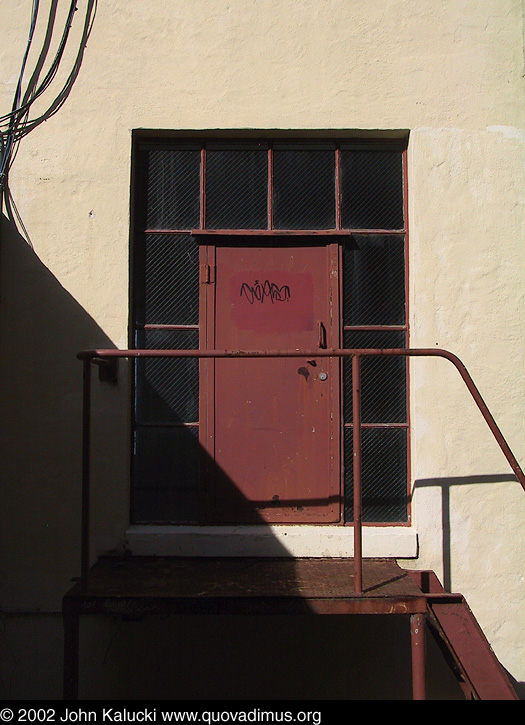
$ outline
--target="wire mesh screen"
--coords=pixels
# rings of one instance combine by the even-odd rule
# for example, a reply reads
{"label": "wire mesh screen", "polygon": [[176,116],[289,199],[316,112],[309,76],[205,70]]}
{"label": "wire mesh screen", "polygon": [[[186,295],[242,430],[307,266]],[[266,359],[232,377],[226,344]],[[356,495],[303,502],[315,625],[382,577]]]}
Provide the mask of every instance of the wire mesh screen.
{"label": "wire mesh screen", "polygon": [[372,235],[368,236],[355,236],[345,240],[343,248],[343,324],[348,325],[403,325],[406,319],[405,304],[405,257],[404,240],[402,236]]}
{"label": "wire mesh screen", "polygon": [[304,150],[300,149],[280,150],[276,148],[274,152],[273,169],[273,180],[274,226],[278,229],[328,229],[335,228],[335,150]]}
{"label": "wire mesh screen", "polygon": [[[405,357],[372,356],[361,359],[361,415],[363,423],[378,423],[382,424],[405,423],[407,419],[406,395],[407,391],[407,363]],[[404,331],[346,331],[344,335],[344,347],[349,348],[404,348],[406,337]],[[352,422],[352,378],[351,361],[346,358],[343,366],[344,394],[344,420],[348,423]]]}
{"label": "wire mesh screen", "polygon": [[255,147],[222,150],[208,147],[206,158],[206,226],[211,229],[266,228],[268,223],[267,210],[268,190],[267,186],[268,174],[267,146],[260,144]]}
{"label": "wire mesh screen", "polygon": [[[381,522],[407,522],[407,430],[394,428],[363,428],[362,433],[362,448],[361,452],[362,464],[362,507],[363,521],[368,523]],[[346,428],[344,439],[345,469],[345,521],[349,522],[353,521],[353,471],[352,467],[353,455],[352,428]]]}
{"label": "wire mesh screen", "polygon": [[[349,141],[293,139],[269,141],[204,139],[143,143],[137,168],[135,270],[136,346],[151,349],[197,349],[199,344],[199,244],[189,231],[203,225],[210,230],[244,229],[261,230],[273,225],[276,230],[334,230],[337,210],[341,228],[363,231],[342,239],[343,285],[342,313],[343,345],[352,348],[403,348],[406,344],[405,330],[371,330],[366,327],[405,326],[405,238],[398,230],[404,229],[403,168],[402,151],[353,145]],[[197,520],[198,496],[199,362],[195,359],[143,359],[136,361],[132,515],[135,522],[193,522]],[[361,375],[363,441],[364,520],[368,522],[406,521],[407,511],[407,359],[383,357],[362,359]],[[346,520],[352,517],[352,404],[351,363],[343,362],[343,390]],[[144,330],[146,325],[187,327],[180,330],[166,329]]]}
{"label": "wire mesh screen", "polygon": [[148,150],[147,197],[146,225],[148,229],[170,229],[179,230],[196,228],[199,224],[200,206],[200,153],[198,149],[193,150],[159,149]]}
{"label": "wire mesh screen", "polygon": [[404,229],[403,211],[403,184],[402,155],[400,151],[358,150],[341,150],[342,197],[341,201],[342,223],[344,228],[353,229]]}
{"label": "wire mesh screen", "polygon": [[[136,422],[141,423],[198,423],[198,398],[199,384],[198,373],[199,367],[197,358],[139,358],[136,363]],[[166,350],[175,349],[198,349],[198,330],[183,331],[149,330],[137,332],[137,348]]]}
{"label": "wire mesh screen", "polygon": [[198,518],[198,476],[199,458],[198,427],[141,427],[136,430],[134,440],[133,479],[131,506],[132,523],[196,523]]}
{"label": "wire mesh screen", "polygon": [[193,325],[199,323],[199,295],[198,291],[199,275],[199,253],[198,244],[194,238],[188,235],[151,235],[146,236],[144,240],[144,263],[141,271],[144,276],[137,284],[138,300],[137,313],[138,321],[144,324],[170,324]]}

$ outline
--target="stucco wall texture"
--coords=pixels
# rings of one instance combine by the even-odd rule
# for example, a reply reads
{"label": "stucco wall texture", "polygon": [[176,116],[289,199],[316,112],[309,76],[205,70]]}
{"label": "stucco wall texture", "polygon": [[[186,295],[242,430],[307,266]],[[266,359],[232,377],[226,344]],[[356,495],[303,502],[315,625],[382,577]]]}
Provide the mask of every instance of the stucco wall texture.
{"label": "stucco wall texture", "polygon": [[[98,3],[77,78],[62,108],[22,140],[9,177],[9,187],[27,234],[4,219],[0,247],[0,335],[2,423],[0,534],[1,606],[6,612],[59,612],[61,595],[78,571],[79,523],[81,367],[75,356],[80,348],[128,346],[131,140],[133,129],[174,130],[247,129],[334,132],[408,132],[410,347],[440,347],[456,353],[465,363],[519,462],[525,463],[524,180],[524,95],[523,2],[519,0],[183,0],[107,0]],[[453,368],[443,360],[411,362],[413,525],[418,537],[418,557],[402,564],[435,571],[452,591],[463,592],[502,664],[518,682],[525,679],[523,569],[525,496]],[[123,545],[127,522],[127,386],[123,370],[118,388],[95,386],[95,481],[93,538],[95,551],[115,549]],[[29,27],[31,0],[0,4],[0,113],[10,112]],[[68,46],[56,80],[32,111],[44,110],[71,68],[78,49],[88,2],[79,0]],[[42,46],[50,0],[43,1],[27,68],[33,69]],[[55,27],[62,28],[69,3],[59,3]],[[58,40],[55,32],[47,63]]]}

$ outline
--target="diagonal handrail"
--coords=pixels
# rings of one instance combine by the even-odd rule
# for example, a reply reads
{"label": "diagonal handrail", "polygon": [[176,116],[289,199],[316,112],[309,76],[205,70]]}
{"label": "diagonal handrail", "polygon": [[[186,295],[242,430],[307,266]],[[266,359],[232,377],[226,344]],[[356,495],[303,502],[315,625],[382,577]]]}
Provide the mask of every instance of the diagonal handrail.
{"label": "diagonal handrail", "polygon": [[91,426],[91,364],[106,365],[119,358],[133,359],[144,358],[188,358],[211,359],[234,358],[345,357],[352,358],[353,442],[354,552],[354,589],[357,596],[363,595],[362,572],[361,443],[361,389],[360,374],[361,358],[373,356],[417,357],[438,357],[446,359],[455,366],[522,487],[525,491],[525,475],[464,364],[456,355],[443,349],[413,348],[358,349],[334,348],[336,349],[255,351],[231,350],[197,350],[93,349],[78,353],[77,357],[83,361],[83,422],[82,445],[82,512],[81,579],[82,588],[87,590],[90,552],[90,510]]}

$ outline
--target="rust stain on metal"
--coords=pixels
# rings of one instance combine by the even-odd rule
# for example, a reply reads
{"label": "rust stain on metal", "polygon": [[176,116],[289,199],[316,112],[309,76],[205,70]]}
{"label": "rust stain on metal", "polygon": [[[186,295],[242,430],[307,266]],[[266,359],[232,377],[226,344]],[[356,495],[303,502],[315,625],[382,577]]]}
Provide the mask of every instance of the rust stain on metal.
{"label": "rust stain on metal", "polygon": [[298,368],[298,374],[301,375],[302,375],[307,381],[310,374],[308,368],[307,368],[303,366]]}

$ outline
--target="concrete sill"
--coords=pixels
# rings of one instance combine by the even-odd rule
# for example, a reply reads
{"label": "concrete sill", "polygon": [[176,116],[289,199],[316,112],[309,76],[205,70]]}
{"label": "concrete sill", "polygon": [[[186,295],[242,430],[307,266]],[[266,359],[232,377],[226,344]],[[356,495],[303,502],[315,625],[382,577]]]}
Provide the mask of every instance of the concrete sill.
{"label": "concrete sill", "polygon": [[[133,555],[152,556],[270,556],[313,557],[351,557],[353,553],[353,527],[295,525],[251,526],[156,526],[140,525],[129,527],[127,531],[127,548]],[[411,527],[380,526],[382,527],[363,527],[363,556],[377,558],[416,558],[418,549],[417,532]]]}

